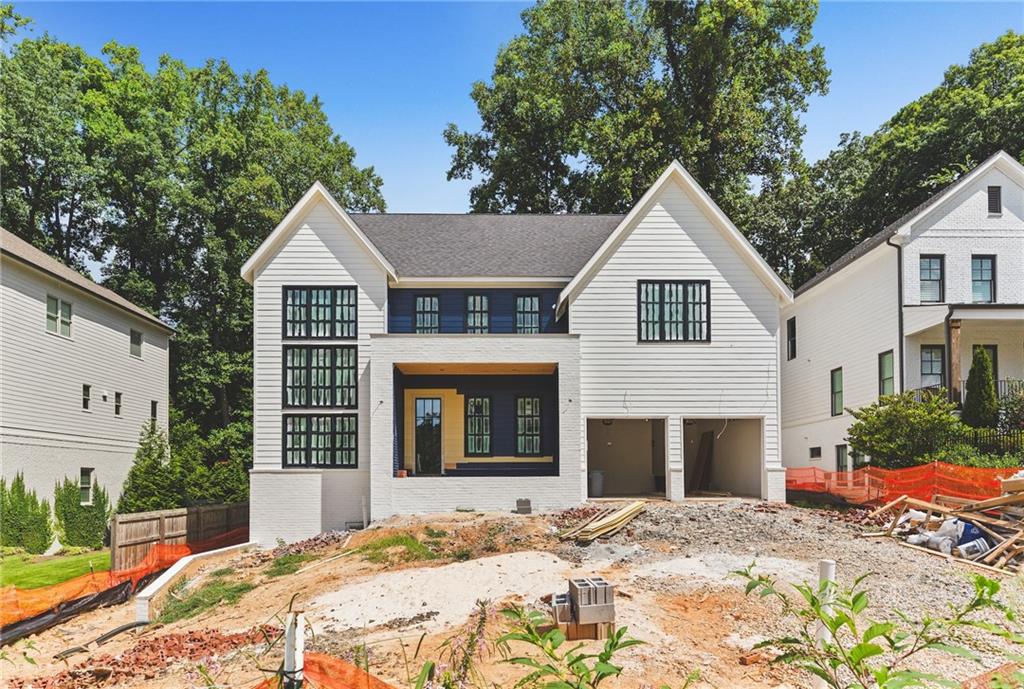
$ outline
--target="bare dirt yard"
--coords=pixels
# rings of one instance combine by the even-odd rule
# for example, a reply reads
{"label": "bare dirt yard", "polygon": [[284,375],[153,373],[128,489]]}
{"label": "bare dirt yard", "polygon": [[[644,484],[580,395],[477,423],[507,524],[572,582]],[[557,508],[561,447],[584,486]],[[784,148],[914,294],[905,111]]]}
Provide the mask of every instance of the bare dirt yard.
{"label": "bare dirt yard", "polygon": [[[282,645],[274,642],[287,609],[303,610],[313,629],[306,648],[368,665],[371,673],[397,687],[410,687],[426,659],[449,663],[451,651],[482,624],[491,639],[508,628],[497,610],[512,603],[544,609],[542,596],[565,590],[568,576],[602,575],[616,585],[616,623],[646,643],[628,648],[614,659],[624,670],[608,687],[681,687],[699,674],[690,687],[810,687],[809,677],[789,667],[764,660],[745,664],[755,643],[789,632],[776,603],[744,594],[744,580],[731,573],[756,561],[757,570],[791,583],[815,580],[818,559],[836,559],[839,582],[845,584],[866,573],[873,617],[891,619],[899,610],[913,618],[946,612],[949,605],[969,601],[973,589],[970,573],[961,567],[883,539],[856,538],[868,528],[832,512],[737,500],[679,503],[653,502],[621,532],[586,546],[558,540],[557,533],[596,508],[588,506],[566,513],[528,516],[472,513],[393,519],[361,532],[325,537],[277,551],[253,551],[210,565],[173,593],[181,619],[129,631],[60,661],[52,656],[135,618],[132,603],[89,613],[5,650],[10,662],[0,662],[6,687],[252,687],[281,663]],[[984,659],[980,663],[935,652],[920,659],[927,670],[952,680],[964,680],[1003,663],[1010,648],[978,632],[962,640]],[[485,644],[475,659],[473,686],[514,686],[523,669],[507,664],[493,644]],[[1024,580],[1004,577],[1001,598],[1010,605],[1024,611]],[[208,592],[215,603],[188,607]]]}

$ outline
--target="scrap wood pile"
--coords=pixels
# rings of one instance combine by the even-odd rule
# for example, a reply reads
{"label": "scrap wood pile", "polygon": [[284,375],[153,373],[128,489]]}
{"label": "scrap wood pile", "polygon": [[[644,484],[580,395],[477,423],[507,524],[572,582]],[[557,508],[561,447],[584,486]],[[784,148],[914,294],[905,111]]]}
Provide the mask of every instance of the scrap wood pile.
{"label": "scrap wood pile", "polygon": [[964,563],[970,566],[998,573],[1024,572],[1024,470],[1013,477],[1001,481],[1001,496],[976,501],[936,494],[931,502],[905,496],[899,497],[867,515],[867,521],[883,515],[893,515],[886,530],[866,536],[893,536],[899,539],[902,545]]}
{"label": "scrap wood pile", "polygon": [[624,527],[644,510],[645,505],[644,501],[637,501],[620,508],[612,506],[601,509],[582,522],[560,533],[559,537],[563,540],[573,539],[582,543],[589,543],[601,537],[609,537],[621,531]]}

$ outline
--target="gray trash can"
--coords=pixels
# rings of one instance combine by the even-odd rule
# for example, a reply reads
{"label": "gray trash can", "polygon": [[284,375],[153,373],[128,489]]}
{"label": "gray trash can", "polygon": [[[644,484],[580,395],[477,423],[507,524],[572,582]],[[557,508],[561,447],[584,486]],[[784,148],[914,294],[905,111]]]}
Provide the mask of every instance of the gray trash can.
{"label": "gray trash can", "polygon": [[603,497],[604,479],[605,472],[602,470],[591,470],[588,474],[588,492],[590,497],[598,498]]}

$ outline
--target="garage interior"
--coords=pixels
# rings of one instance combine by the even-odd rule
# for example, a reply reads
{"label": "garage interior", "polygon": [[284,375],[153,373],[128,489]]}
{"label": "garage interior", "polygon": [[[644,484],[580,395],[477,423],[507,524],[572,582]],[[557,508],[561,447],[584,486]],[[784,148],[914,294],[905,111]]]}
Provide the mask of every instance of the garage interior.
{"label": "garage interior", "polygon": [[665,496],[665,420],[654,418],[644,419],[587,419],[587,462],[588,472],[602,472],[603,489],[595,494],[593,477],[588,474],[588,494],[592,497]]}
{"label": "garage interior", "polygon": [[727,494],[732,496],[761,497],[762,457],[762,419],[717,418],[713,419],[686,419],[683,424],[684,434],[684,471],[686,496],[698,496],[702,493]]}

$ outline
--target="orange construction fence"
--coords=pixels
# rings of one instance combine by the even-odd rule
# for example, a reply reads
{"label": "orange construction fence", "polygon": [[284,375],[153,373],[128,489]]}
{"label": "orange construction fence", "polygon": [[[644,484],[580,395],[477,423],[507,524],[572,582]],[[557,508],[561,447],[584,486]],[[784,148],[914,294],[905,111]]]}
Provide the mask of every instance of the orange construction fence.
{"label": "orange construction fence", "polygon": [[86,574],[54,585],[32,589],[18,589],[12,586],[0,588],[0,627],[32,617],[52,609],[62,603],[102,592],[129,581],[134,591],[140,580],[151,574],[167,568],[182,557],[248,541],[248,527],[241,527],[216,537],[190,545],[180,544],[155,544],[140,564],[130,569]]}
{"label": "orange construction fence", "polygon": [[786,468],[786,487],[788,491],[798,491],[834,495],[854,504],[884,503],[905,495],[923,500],[932,500],[937,494],[971,500],[982,500],[1000,495],[1001,490],[999,480],[1020,471],[1020,467],[996,469],[967,467],[937,462],[893,470],[870,467],[845,472],[827,472],[817,467]]}
{"label": "orange construction fence", "polygon": [[[393,686],[369,674],[360,668],[346,661],[319,653],[307,652],[303,658],[303,686],[312,689],[394,689]],[[281,677],[273,677],[257,684],[250,689],[280,689],[283,685]]]}

